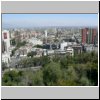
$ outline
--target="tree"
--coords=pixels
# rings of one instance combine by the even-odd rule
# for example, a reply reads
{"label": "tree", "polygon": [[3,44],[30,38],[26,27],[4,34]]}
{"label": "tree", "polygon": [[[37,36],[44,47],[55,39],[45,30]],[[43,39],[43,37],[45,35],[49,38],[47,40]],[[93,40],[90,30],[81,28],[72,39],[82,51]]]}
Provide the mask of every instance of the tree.
{"label": "tree", "polygon": [[18,42],[16,46],[18,48],[22,47],[20,46],[25,46],[27,42],[25,41],[21,42]]}
{"label": "tree", "polygon": [[9,86],[18,85],[19,81],[20,83],[20,78],[17,71],[7,71],[9,72],[5,72],[5,74],[3,76],[2,81],[3,85]]}
{"label": "tree", "polygon": [[52,61],[56,62],[60,62],[61,56],[60,56],[56,54],[55,54],[53,58],[52,57]]}
{"label": "tree", "polygon": [[27,54],[28,58],[30,55],[32,57],[36,55],[37,53],[34,51],[32,51]]}
{"label": "tree", "polygon": [[82,76],[80,80],[80,86],[89,86],[90,84],[89,80],[86,76]]}
{"label": "tree", "polygon": [[46,66],[44,67],[43,72],[43,78],[44,84],[49,86],[50,85],[57,85],[58,80],[61,78],[61,73],[60,64],[58,63],[52,62],[50,63]]}
{"label": "tree", "polygon": [[60,59],[61,68],[68,68],[68,59],[65,57],[64,57]]}
{"label": "tree", "polygon": [[68,68],[66,72],[67,74],[67,80],[74,81],[75,83],[78,79],[78,76],[73,66],[68,66]]}
{"label": "tree", "polygon": [[86,68],[87,76],[90,81],[91,84],[94,85],[98,85],[98,63],[88,62],[86,64]]}
{"label": "tree", "polygon": [[15,39],[11,39],[11,45],[15,46],[16,44],[16,43]]}
{"label": "tree", "polygon": [[39,58],[33,58],[33,61],[34,67],[42,65],[41,64],[41,59]]}
{"label": "tree", "polygon": [[[2,79],[2,84],[5,85],[10,86],[14,85],[31,86],[44,86],[42,85],[49,86],[97,86],[98,84],[98,54],[94,52],[89,53],[85,52],[87,53],[77,54],[79,55],[74,55],[74,57],[66,56],[66,55],[64,56],[56,55],[52,58],[51,58],[48,56],[44,56],[37,58],[33,57],[34,53],[33,54],[28,54],[29,57],[31,55],[31,57],[26,58],[22,60],[18,63],[20,67],[22,67],[26,69],[23,71],[13,71],[5,72]],[[33,67],[42,66],[42,68],[36,71],[33,71],[33,70],[29,68],[35,66]],[[6,65],[7,64],[2,64],[3,71],[5,69]]]}
{"label": "tree", "polygon": [[43,86],[44,85],[43,80],[43,74],[42,70],[38,70],[40,71],[36,71],[33,76],[33,78],[32,85],[37,86]]}
{"label": "tree", "polygon": [[29,69],[29,70],[23,72],[23,76],[21,76],[22,78],[21,82],[19,83],[20,85],[29,86],[40,86],[44,85],[43,82],[43,75],[42,70],[34,71],[33,71]]}
{"label": "tree", "polygon": [[30,58],[26,58],[24,59],[23,59],[18,63],[20,67],[24,68],[33,67],[34,65],[34,59]]}
{"label": "tree", "polygon": [[50,57],[46,56],[42,56],[41,58],[40,56],[40,60],[42,67],[43,67],[50,63]]}
{"label": "tree", "polygon": [[36,45],[34,47],[38,48],[42,48],[44,47],[40,45]]}

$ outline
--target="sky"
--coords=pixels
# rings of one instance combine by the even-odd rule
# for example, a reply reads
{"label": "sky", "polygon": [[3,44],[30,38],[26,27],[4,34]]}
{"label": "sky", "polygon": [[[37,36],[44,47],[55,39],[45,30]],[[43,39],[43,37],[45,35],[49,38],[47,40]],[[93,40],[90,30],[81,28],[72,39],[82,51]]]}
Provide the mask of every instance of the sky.
{"label": "sky", "polygon": [[2,27],[5,28],[19,28],[17,27],[26,28],[32,27],[45,26],[98,26],[98,15],[96,14],[2,14]]}

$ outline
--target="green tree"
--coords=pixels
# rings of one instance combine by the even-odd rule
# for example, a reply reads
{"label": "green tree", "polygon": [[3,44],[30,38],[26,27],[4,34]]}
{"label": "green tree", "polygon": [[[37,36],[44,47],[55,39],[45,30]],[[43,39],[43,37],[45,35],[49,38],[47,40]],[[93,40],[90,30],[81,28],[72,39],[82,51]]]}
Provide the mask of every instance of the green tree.
{"label": "green tree", "polygon": [[32,51],[27,54],[28,57],[32,57],[36,55],[37,53],[34,51]]}
{"label": "green tree", "polygon": [[21,85],[30,86],[40,86],[44,85],[43,82],[43,75],[42,70],[34,71],[33,71],[29,69],[29,70],[24,71],[23,73],[23,77],[20,83]]}
{"label": "green tree", "polygon": [[16,44],[16,43],[15,39],[11,39],[11,45],[15,46]]}
{"label": "green tree", "polygon": [[37,86],[43,86],[44,85],[43,80],[43,74],[42,70],[38,70],[40,71],[36,71],[33,76],[33,78],[32,85]]}
{"label": "green tree", "polygon": [[9,72],[5,72],[5,74],[3,76],[2,81],[3,85],[9,86],[14,85],[18,85],[19,81],[20,83],[20,78],[17,71],[7,71]]}
{"label": "green tree", "polygon": [[56,54],[55,54],[53,58],[52,57],[52,61],[56,62],[60,62],[61,56],[60,56]]}
{"label": "green tree", "polygon": [[40,60],[42,67],[43,67],[50,63],[50,57],[46,56],[42,56],[41,58],[40,56]]}
{"label": "green tree", "polygon": [[67,80],[74,81],[75,83],[78,79],[78,76],[76,72],[74,67],[72,66],[68,66],[68,68],[66,72],[67,74]]}
{"label": "green tree", "polygon": [[24,59],[23,59],[18,63],[20,67],[24,68],[33,67],[34,65],[34,59],[30,58],[26,58]]}
{"label": "green tree", "polygon": [[20,46],[25,46],[27,42],[25,41],[21,42],[18,42],[16,46],[18,48],[22,47]]}
{"label": "green tree", "polygon": [[87,76],[90,81],[91,84],[94,85],[98,85],[98,63],[88,62],[86,64],[86,68]]}
{"label": "green tree", "polygon": [[65,57],[64,57],[60,59],[61,68],[68,68],[68,59]]}
{"label": "green tree", "polygon": [[78,85],[83,86],[89,86],[90,84],[89,80],[86,76],[82,76],[80,80],[80,84]]}
{"label": "green tree", "polygon": [[43,46],[41,45],[36,45],[33,47],[39,48],[43,48]]}
{"label": "green tree", "polygon": [[50,63],[46,66],[44,67],[43,72],[43,76],[44,84],[49,86],[50,85],[57,85],[58,80],[61,78],[61,73],[60,64],[58,63],[52,62]]}

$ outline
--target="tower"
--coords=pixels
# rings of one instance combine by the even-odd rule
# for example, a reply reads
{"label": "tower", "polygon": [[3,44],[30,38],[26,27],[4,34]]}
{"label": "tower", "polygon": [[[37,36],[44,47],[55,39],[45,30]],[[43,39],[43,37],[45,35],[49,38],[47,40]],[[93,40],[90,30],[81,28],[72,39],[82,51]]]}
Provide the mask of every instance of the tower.
{"label": "tower", "polygon": [[2,62],[6,62],[8,67],[9,67],[10,57],[10,50],[9,52],[10,44],[10,38],[9,31],[5,30],[3,30],[2,33]]}
{"label": "tower", "polygon": [[10,42],[10,38],[9,31],[5,30],[3,31],[2,32],[2,40],[4,43],[3,42],[4,45],[2,46],[5,46],[5,51],[8,52],[9,52]]}
{"label": "tower", "polygon": [[97,29],[92,29],[92,44],[95,44],[97,31],[95,30]]}
{"label": "tower", "polygon": [[84,29],[82,29],[82,42],[84,45],[87,41],[88,29],[86,28]]}

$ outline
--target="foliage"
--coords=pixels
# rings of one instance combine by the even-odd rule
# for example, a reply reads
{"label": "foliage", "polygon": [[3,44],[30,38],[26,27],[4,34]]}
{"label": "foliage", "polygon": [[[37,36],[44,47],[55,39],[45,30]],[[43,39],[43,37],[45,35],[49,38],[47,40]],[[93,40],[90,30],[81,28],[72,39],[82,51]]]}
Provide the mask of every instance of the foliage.
{"label": "foliage", "polygon": [[47,85],[56,85],[56,84],[61,77],[61,73],[60,66],[58,63],[52,62],[50,63],[46,66],[44,68],[43,72],[43,76],[44,84]]}
{"label": "foliage", "polygon": [[27,41],[22,41],[24,42],[18,42],[16,46],[16,47],[20,48],[18,47],[25,46],[26,42]]}
{"label": "foliage", "polygon": [[[26,42],[27,41],[23,41],[23,42],[14,43],[16,44],[16,46],[12,51],[10,56],[12,57],[15,53],[15,51],[21,47],[21,46],[25,46]],[[15,41],[14,39],[13,42]]]}
{"label": "foliage", "polygon": [[33,77],[33,85],[36,86],[43,86],[44,85],[43,80],[43,72],[41,70],[36,72],[35,73]]}
{"label": "foliage", "polygon": [[[30,59],[30,57],[24,59],[19,62],[19,66],[23,68],[29,68],[29,70],[17,71],[13,71],[5,72],[2,79],[2,84],[5,85],[11,85],[34,86],[44,86],[42,85],[49,86],[97,86],[98,84],[98,54],[94,52],[88,53],[84,52],[86,53],[79,54],[72,57],[66,56],[61,56],[55,55],[55,56],[51,58],[48,56],[44,56],[37,58],[36,59],[33,55]],[[30,69],[30,67],[38,67],[36,66],[41,66],[42,68],[36,71]]]}
{"label": "foliage", "polygon": [[90,84],[89,79],[87,77],[83,76],[82,76],[80,80],[80,86],[89,86]]}
{"label": "foliage", "polygon": [[44,47],[40,45],[36,45],[34,47],[38,48],[42,48]]}
{"label": "foliage", "polygon": [[11,39],[11,45],[15,46],[16,44],[16,43],[15,39]]}
{"label": "foliage", "polygon": [[18,85],[18,84],[20,81],[20,76],[19,76],[17,71],[8,71],[10,72],[6,72],[3,77],[2,82],[3,80],[3,85],[11,86],[14,85]]}
{"label": "foliage", "polygon": [[32,57],[36,55],[37,53],[34,51],[32,51],[27,54],[28,58],[30,55]]}
{"label": "foliage", "polygon": [[41,66],[43,67],[49,64],[50,62],[50,57],[46,56],[41,56],[43,57],[40,57]]}

